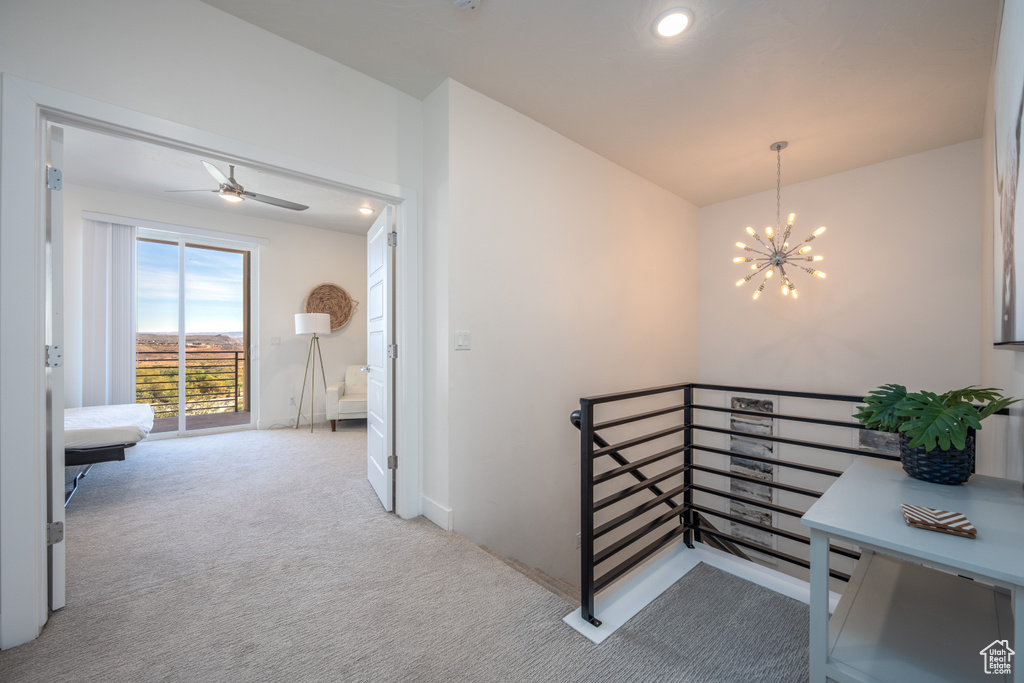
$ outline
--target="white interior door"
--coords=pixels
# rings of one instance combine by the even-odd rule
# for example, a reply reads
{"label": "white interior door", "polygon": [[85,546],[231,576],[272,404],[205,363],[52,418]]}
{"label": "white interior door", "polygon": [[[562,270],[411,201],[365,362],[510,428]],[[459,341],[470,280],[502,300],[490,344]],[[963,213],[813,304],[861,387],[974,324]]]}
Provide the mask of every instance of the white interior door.
{"label": "white interior door", "polygon": [[376,220],[367,235],[367,362],[369,370],[367,387],[368,397],[367,425],[368,439],[368,478],[386,510],[393,510],[393,469],[389,467],[389,456],[393,455],[393,374],[395,350],[393,344],[393,290],[392,281],[394,256],[392,244],[393,208],[389,205]]}
{"label": "white interior door", "polygon": [[[47,170],[45,256],[45,344],[55,350],[45,370],[47,489],[47,522],[62,527],[65,521],[64,496],[64,436],[63,313],[63,209],[61,187],[62,181],[57,178],[63,166],[63,129],[49,123],[46,150]],[[49,606],[52,611],[65,606],[65,542],[61,540],[47,547]]]}

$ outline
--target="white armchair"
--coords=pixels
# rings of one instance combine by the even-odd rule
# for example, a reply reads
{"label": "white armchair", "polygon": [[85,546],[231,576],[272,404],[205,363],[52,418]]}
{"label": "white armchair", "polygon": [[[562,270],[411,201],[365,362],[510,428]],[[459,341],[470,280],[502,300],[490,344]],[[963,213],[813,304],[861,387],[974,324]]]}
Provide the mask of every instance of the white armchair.
{"label": "white armchair", "polygon": [[350,419],[365,419],[367,415],[367,374],[361,370],[360,365],[351,365],[346,368],[344,381],[330,385],[327,389],[326,416],[330,420],[332,431],[336,431],[336,421]]}

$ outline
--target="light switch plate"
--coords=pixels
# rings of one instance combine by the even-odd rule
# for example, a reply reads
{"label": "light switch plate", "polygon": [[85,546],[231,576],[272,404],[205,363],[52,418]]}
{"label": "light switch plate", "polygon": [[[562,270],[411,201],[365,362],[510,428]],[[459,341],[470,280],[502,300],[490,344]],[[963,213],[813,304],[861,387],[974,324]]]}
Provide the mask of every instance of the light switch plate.
{"label": "light switch plate", "polygon": [[454,334],[454,350],[471,350],[471,333],[468,331],[456,331]]}

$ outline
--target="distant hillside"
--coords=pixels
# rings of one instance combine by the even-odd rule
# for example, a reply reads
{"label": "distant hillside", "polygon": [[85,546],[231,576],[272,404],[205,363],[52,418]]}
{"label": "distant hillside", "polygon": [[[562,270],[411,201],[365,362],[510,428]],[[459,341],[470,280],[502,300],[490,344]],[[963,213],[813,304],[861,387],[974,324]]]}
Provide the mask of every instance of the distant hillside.
{"label": "distant hillside", "polygon": [[[244,340],[241,335],[233,336],[223,334],[186,334],[186,345],[188,349],[193,351],[212,350],[244,350]],[[137,351],[176,351],[178,343],[178,335],[171,333],[137,333]]]}

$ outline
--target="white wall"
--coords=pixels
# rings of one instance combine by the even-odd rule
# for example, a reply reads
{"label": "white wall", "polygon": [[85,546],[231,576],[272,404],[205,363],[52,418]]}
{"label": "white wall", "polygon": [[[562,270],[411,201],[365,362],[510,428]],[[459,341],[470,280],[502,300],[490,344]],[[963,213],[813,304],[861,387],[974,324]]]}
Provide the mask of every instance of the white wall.
{"label": "white wall", "polygon": [[0,71],[78,94],[381,180],[416,188],[421,187],[421,102],[384,84],[195,0],[6,0],[0,4]]}
{"label": "white wall", "polygon": [[452,530],[452,517],[449,502],[449,415],[448,411],[449,335],[449,245],[450,201],[449,118],[450,82],[446,81],[424,100],[424,191],[423,200],[424,232],[423,246],[424,356],[423,372],[424,402],[423,406],[424,438],[422,480],[423,514],[443,528]]}
{"label": "white wall", "polygon": [[[258,326],[258,337],[253,337],[254,359],[258,371],[259,395],[258,427],[287,426],[296,416],[296,409],[289,405],[289,397],[299,398],[309,338],[294,334],[294,313],[302,312],[305,298],[311,288],[326,281],[341,285],[360,305],[348,325],[320,339],[328,384],[343,379],[345,366],[366,362],[366,237],[242,216],[228,211],[215,211],[66,183],[64,192],[65,212],[65,274],[66,340],[65,370],[68,406],[81,405],[82,320],[81,287],[82,211],[92,211],[268,239],[270,244],[259,247],[259,307],[251,313]],[[324,393],[319,375],[315,407],[318,421],[324,420]],[[281,337],[281,346],[271,345],[271,337]],[[308,419],[308,387],[304,418]]]}
{"label": "white wall", "polygon": [[[615,165],[520,114],[455,82],[449,82],[449,219],[447,235],[435,236],[441,249],[447,240],[448,263],[447,284],[449,326],[447,330],[450,494],[455,530],[474,541],[566,580],[579,580],[575,535],[579,528],[579,432],[568,423],[580,397],[688,379],[696,374],[697,258],[697,208]],[[471,351],[452,351],[452,333],[458,329],[472,332]],[[446,277],[426,262],[427,279]]]}
{"label": "white wall", "polygon": [[816,266],[829,276],[823,281],[801,272],[793,276],[801,299],[783,298],[775,281],[756,302],[752,298],[758,279],[736,288],[735,281],[750,273],[749,266],[732,263],[738,241],[753,242],[744,231],[749,224],[763,234],[766,225],[775,223],[775,189],[700,209],[700,379],[705,382],[860,395],[881,384],[894,381],[911,387],[939,391],[978,383],[980,356],[978,336],[981,271],[981,142],[971,141],[782,188],[782,215],[796,211],[795,236],[798,241],[823,224],[829,229],[811,244],[826,259]]}

